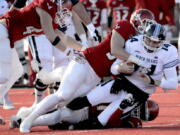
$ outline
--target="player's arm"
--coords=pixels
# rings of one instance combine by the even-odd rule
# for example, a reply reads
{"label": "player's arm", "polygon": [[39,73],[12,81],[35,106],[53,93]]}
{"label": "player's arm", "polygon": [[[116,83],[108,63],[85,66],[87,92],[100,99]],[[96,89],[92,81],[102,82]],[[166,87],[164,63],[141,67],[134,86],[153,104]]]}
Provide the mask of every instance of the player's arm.
{"label": "player's arm", "polygon": [[177,76],[176,67],[171,67],[173,68],[169,68],[164,70],[164,74],[165,78],[162,79],[160,84],[159,87],[165,90],[173,90],[177,89],[178,85],[178,80]]}
{"label": "player's arm", "polygon": [[74,4],[72,8],[75,13],[77,13],[77,14],[84,24],[87,25],[91,23],[91,21],[90,17],[82,3],[78,1],[75,5]]}
{"label": "player's arm", "polygon": [[62,51],[65,51],[66,49],[66,48],[62,43],[60,38],[56,32],[55,31],[53,27],[52,22],[53,21],[50,15],[48,14],[50,13],[48,13],[41,8],[37,7],[36,6],[36,11],[40,18],[40,20],[41,26],[47,38],[52,44],[53,45]]}
{"label": "player's arm", "polygon": [[117,31],[113,30],[112,32],[111,43],[111,54],[116,57],[123,60],[128,60],[129,56],[130,56],[124,49],[125,40]]}
{"label": "player's arm", "polygon": [[76,13],[72,11],[73,16],[72,17],[72,18],[76,31],[80,38],[83,45],[88,47],[86,35],[85,31],[80,19]]}
{"label": "player's arm", "polygon": [[[146,63],[148,62],[146,62],[142,61],[136,57],[132,55],[131,55],[124,49],[124,45],[126,41],[123,36],[120,35],[122,34],[120,34],[115,30],[112,31],[111,42],[111,54],[117,58],[130,62],[131,62],[137,65],[144,67],[149,68],[150,65]],[[122,26],[118,26],[116,27],[120,27]],[[124,30],[126,29],[121,29]]]}
{"label": "player's arm", "polygon": [[40,20],[41,26],[45,34],[50,41],[52,43],[55,39],[57,36],[57,35],[54,30],[52,23],[53,19],[52,21],[52,17],[48,14],[50,13],[48,13],[44,10],[42,8],[36,7],[36,11],[40,18]]}
{"label": "player's arm", "polygon": [[123,61],[119,59],[117,59],[112,65],[110,71],[111,69],[111,73],[114,75],[117,75],[121,73],[130,74],[132,74],[134,71],[134,64],[131,63],[127,61]]}
{"label": "player's arm", "polygon": [[82,44],[78,42],[73,38],[64,34],[64,33],[58,30],[55,31],[61,39],[61,42],[64,46],[75,49],[76,50],[81,51],[83,49]]}
{"label": "player's arm", "polygon": [[154,85],[161,88],[165,91],[169,90],[173,90],[177,89],[178,85],[178,80],[177,76],[176,67],[172,67],[172,68],[165,69],[164,72],[164,78],[161,79],[163,80],[156,80],[154,79],[150,76],[144,73],[141,73],[140,76],[144,82],[148,83],[152,85]]}
{"label": "player's arm", "polygon": [[[72,38],[70,41],[70,37],[66,38],[64,37],[67,37],[62,34],[63,33],[58,32],[58,30],[55,31],[52,24],[52,19],[50,15],[45,11],[42,9],[38,7],[36,7],[36,11],[38,14],[40,18],[41,26],[44,32],[48,39],[54,46],[62,51],[66,51],[64,52],[67,53],[65,52],[69,50],[66,50],[66,45],[68,45],[68,46],[73,48],[79,50],[82,48],[76,44],[78,44],[74,39],[74,43],[72,42]],[[76,45],[78,46],[75,46]]]}
{"label": "player's arm", "polygon": [[77,13],[77,14],[82,21],[86,26],[90,32],[90,33],[95,40],[95,41],[99,41],[99,42],[101,41],[101,37],[98,32],[94,26],[91,22],[91,21],[90,17],[82,3],[77,0],[72,0],[70,1],[75,1],[77,2],[72,2],[73,6],[72,8],[75,13]]}

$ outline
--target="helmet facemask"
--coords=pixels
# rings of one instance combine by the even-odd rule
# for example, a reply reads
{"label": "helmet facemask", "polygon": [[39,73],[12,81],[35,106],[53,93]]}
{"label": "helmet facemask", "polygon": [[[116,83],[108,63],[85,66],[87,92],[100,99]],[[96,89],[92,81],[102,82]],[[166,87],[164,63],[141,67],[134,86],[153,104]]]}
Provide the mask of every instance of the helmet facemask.
{"label": "helmet facemask", "polygon": [[140,10],[136,10],[131,16],[130,21],[131,23],[134,27],[138,33],[143,34],[145,29],[147,26],[147,25],[151,24],[156,23],[154,19],[154,16],[152,12],[146,9],[138,9]]}
{"label": "helmet facemask", "polygon": [[62,5],[64,1],[62,0],[57,0],[56,4],[57,2],[57,10],[55,20],[56,23],[59,24],[60,27],[63,28],[69,25],[70,25],[69,19],[70,20],[72,16],[72,14],[69,9],[63,7]]}
{"label": "helmet facemask", "polygon": [[147,52],[151,53],[159,51],[162,47],[165,39],[165,29],[159,24],[155,24],[147,26],[146,30],[145,30],[143,38],[143,44],[144,48],[148,51]]}

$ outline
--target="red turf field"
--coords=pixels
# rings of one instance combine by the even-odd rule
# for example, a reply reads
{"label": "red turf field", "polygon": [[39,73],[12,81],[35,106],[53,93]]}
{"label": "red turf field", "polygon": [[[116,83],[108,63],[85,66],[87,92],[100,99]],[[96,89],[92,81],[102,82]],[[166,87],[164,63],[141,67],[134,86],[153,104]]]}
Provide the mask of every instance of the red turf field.
{"label": "red turf field", "polygon": [[[63,131],[52,131],[50,130],[46,127],[38,127],[32,128],[32,135],[77,135],[75,134],[82,135],[121,135],[173,135],[180,135],[180,86],[179,89],[175,91],[172,91],[167,93],[163,93],[162,90],[158,89],[156,93],[152,96],[152,99],[155,99],[158,103],[160,107],[160,112],[159,117],[155,120],[151,122],[145,123],[143,123],[143,128],[141,129],[115,129],[109,130],[111,129],[105,130],[89,130]],[[31,89],[12,89],[10,93],[10,98],[14,101],[16,108],[17,109],[11,110],[4,110],[0,109],[1,112],[0,115],[4,117],[6,121],[6,125],[4,126],[0,126],[0,135],[17,135],[21,134],[18,129],[13,130],[9,130],[8,126],[9,124],[9,116],[15,114],[20,107],[23,106],[30,106],[34,100],[34,96],[32,94],[33,90]]]}

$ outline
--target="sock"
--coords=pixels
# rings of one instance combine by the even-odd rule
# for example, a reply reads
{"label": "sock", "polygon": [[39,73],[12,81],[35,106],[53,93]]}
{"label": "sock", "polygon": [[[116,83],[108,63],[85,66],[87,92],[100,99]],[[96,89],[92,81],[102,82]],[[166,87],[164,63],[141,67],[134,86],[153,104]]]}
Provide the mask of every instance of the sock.
{"label": "sock", "polygon": [[35,105],[39,103],[44,97],[45,93],[44,91],[38,91],[36,88],[35,90],[35,100],[33,104]]}

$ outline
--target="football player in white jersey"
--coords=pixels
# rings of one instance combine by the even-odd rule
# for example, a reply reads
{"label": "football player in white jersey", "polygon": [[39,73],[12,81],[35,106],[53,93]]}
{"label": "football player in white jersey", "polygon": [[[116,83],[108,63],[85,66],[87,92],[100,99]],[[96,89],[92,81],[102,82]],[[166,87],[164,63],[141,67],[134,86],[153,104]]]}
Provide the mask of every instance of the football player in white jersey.
{"label": "football player in white jersey", "polygon": [[[138,58],[151,64],[151,67],[149,68],[136,67],[136,65],[117,59],[113,64],[111,68],[112,73],[117,76],[115,80],[111,80],[104,84],[100,85],[94,90],[90,92],[87,96],[78,98],[71,102],[68,107],[74,110],[82,108],[88,106],[94,106],[101,103],[110,103],[110,105],[97,117],[96,121],[99,126],[105,126],[115,120],[123,114],[128,112],[139,105],[147,100],[155,91],[157,87],[159,87],[166,91],[173,89],[177,89],[178,85],[178,81],[177,77],[176,68],[177,64],[179,63],[177,50],[174,46],[170,44],[165,42],[165,31],[163,27],[159,24],[154,24],[148,26],[145,31],[145,34],[133,37],[126,42],[125,46],[125,50],[134,56]],[[128,70],[127,69],[128,66],[132,66],[132,69]],[[126,74],[122,74],[122,72],[126,72]]]}

